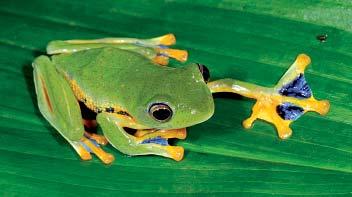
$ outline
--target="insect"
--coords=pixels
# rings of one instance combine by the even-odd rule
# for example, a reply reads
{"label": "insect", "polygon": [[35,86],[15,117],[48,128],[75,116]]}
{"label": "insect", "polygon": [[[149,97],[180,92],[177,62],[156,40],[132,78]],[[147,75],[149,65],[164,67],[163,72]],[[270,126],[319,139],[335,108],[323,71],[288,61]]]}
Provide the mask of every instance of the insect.
{"label": "insect", "polygon": [[[171,158],[179,162],[184,156],[184,147],[168,145],[168,138],[186,139],[186,128],[205,121],[214,114],[214,104],[212,93],[221,92],[229,92],[239,94],[246,97],[257,100],[252,110],[252,114],[243,123],[244,128],[250,128],[256,119],[261,119],[273,124],[276,128],[280,138],[284,139],[289,137],[293,131],[289,128],[290,123],[306,112],[314,111],[325,115],[329,109],[329,101],[317,101],[313,96],[311,90],[304,77],[304,71],[311,59],[306,55],[300,54],[288,70],[274,87],[268,88],[232,79],[224,79],[209,81],[209,71],[204,65],[192,63],[180,68],[167,67],[169,57],[182,62],[187,61],[187,51],[168,48],[177,41],[172,33],[160,37],[149,39],[121,38],[108,38],[93,40],[81,40],[51,41],[47,47],[47,53],[51,56],[41,56],[36,58],[33,63],[35,84],[39,109],[42,114],[55,129],[69,142],[83,160],[88,160],[92,158],[91,153],[95,154],[103,163],[111,163],[114,159],[113,155],[104,151],[101,145],[110,144],[123,153],[130,155],[142,155],[153,154]],[[101,128],[103,135],[99,135],[91,132],[97,125]]]}

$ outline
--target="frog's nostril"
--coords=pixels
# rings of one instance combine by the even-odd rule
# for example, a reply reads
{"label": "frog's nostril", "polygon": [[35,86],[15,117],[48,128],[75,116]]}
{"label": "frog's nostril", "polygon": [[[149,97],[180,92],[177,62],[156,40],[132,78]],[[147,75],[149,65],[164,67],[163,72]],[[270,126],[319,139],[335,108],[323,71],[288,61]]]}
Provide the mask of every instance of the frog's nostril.
{"label": "frog's nostril", "polygon": [[206,83],[208,82],[210,78],[210,74],[209,70],[205,65],[197,63],[199,69],[202,74],[203,78]]}

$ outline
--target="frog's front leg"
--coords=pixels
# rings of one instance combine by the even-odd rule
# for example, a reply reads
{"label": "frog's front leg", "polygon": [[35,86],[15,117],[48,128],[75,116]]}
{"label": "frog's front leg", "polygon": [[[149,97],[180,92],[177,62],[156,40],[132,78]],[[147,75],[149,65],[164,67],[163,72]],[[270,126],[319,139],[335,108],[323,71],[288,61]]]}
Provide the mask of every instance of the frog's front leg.
{"label": "frog's front leg", "polygon": [[208,86],[213,93],[220,92],[231,92],[239,94],[246,97],[256,99],[257,101],[253,107],[251,116],[242,122],[245,128],[250,128],[255,120],[259,118],[275,125],[280,138],[285,139],[292,135],[292,130],[288,127],[292,122],[308,111],[313,111],[323,115],[329,111],[329,102],[325,100],[319,101],[314,98],[310,88],[307,83],[304,77],[304,71],[310,62],[310,57],[304,54],[300,54],[289,69],[279,81],[275,87],[271,88],[267,88],[252,84],[231,79],[222,79],[208,83]]}
{"label": "frog's front leg", "polygon": [[103,151],[95,141],[92,136],[85,137],[80,108],[76,99],[68,83],[58,72],[48,57],[44,56],[39,56],[33,63],[34,71],[34,79],[37,96],[39,110],[52,126],[68,141],[83,160],[88,160],[92,158],[90,153],[94,153],[105,163],[110,163],[115,159],[112,155]]}
{"label": "frog's front leg", "polygon": [[59,40],[50,42],[47,47],[47,53],[50,54],[71,53],[79,51],[105,47],[113,47],[136,52],[150,59],[154,62],[161,65],[168,65],[168,58],[173,58],[177,60],[182,62],[186,61],[188,57],[188,54],[186,50],[171,49],[167,47],[176,43],[176,37],[172,34],[166,34],[166,35],[154,38],[148,39],[124,38],[107,38],[91,40],[71,40],[61,41]]}
{"label": "frog's front leg", "polygon": [[131,135],[127,133],[124,129],[125,126],[131,126],[127,119],[121,118],[117,114],[112,114],[103,112],[97,115],[97,120],[99,124],[102,129],[105,136],[108,140],[110,144],[123,153],[129,155],[146,155],[151,154],[158,155],[174,159],[174,160],[178,161],[182,160],[184,153],[183,147],[177,146],[172,146],[159,144],[151,142],[152,143],[147,143],[140,138]]}

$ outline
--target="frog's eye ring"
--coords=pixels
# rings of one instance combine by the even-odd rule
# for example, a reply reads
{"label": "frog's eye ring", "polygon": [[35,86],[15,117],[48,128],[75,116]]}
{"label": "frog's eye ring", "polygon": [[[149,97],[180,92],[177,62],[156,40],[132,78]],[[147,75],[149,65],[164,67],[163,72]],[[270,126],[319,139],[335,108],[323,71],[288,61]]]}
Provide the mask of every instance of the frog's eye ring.
{"label": "frog's eye ring", "polygon": [[160,122],[166,122],[170,120],[173,114],[172,110],[171,109],[167,104],[161,103],[155,103],[150,106],[149,111],[150,116],[151,116],[156,120]]}
{"label": "frog's eye ring", "polygon": [[199,69],[202,74],[203,78],[206,83],[208,82],[210,78],[210,74],[209,70],[205,65],[197,63]]}

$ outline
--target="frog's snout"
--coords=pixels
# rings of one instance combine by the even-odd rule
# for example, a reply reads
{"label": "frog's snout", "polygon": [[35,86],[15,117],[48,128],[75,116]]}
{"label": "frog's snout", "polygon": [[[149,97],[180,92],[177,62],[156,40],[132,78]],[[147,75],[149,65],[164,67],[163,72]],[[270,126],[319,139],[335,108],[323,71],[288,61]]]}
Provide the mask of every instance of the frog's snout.
{"label": "frog's snout", "polygon": [[210,79],[210,72],[209,70],[205,65],[197,63],[199,69],[202,75],[205,82],[207,83]]}

